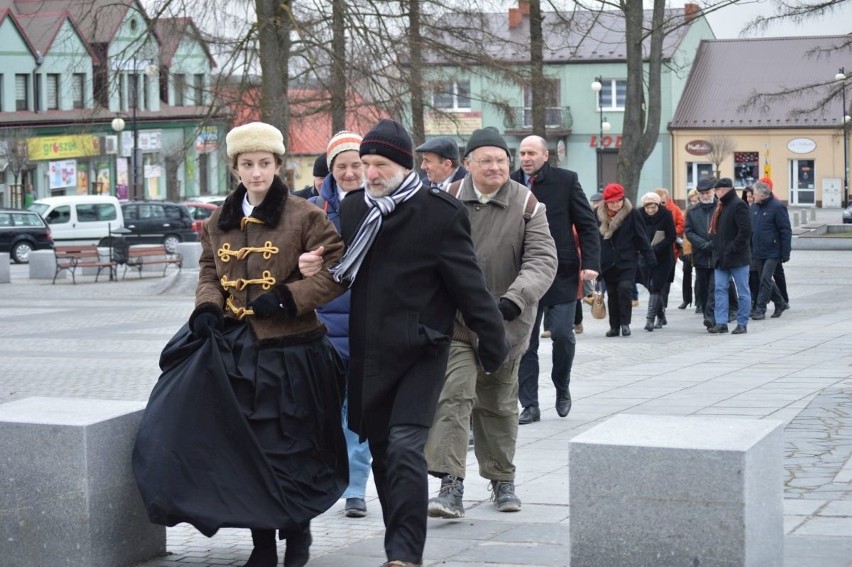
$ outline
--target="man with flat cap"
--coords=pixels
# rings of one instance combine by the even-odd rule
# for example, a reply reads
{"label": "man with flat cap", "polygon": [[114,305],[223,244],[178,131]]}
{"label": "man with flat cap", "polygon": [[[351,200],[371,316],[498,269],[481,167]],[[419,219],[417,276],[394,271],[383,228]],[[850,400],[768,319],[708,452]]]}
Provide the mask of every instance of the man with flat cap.
{"label": "man with flat cap", "polygon": [[709,233],[709,227],[716,205],[714,190],[716,181],[715,177],[707,177],[698,181],[696,188],[699,201],[697,205],[689,208],[686,215],[685,228],[685,234],[692,246],[693,252],[693,262],[695,270],[695,291],[696,305],[701,307],[704,315],[705,326],[712,327],[715,323],[715,285],[713,265],[712,260],[713,238]]}
{"label": "man with flat cap", "polygon": [[460,158],[458,146],[455,140],[450,137],[436,137],[415,148],[415,151],[421,154],[421,169],[425,175],[424,184],[444,190],[452,183],[463,179],[468,172],[466,168],[460,164]]}

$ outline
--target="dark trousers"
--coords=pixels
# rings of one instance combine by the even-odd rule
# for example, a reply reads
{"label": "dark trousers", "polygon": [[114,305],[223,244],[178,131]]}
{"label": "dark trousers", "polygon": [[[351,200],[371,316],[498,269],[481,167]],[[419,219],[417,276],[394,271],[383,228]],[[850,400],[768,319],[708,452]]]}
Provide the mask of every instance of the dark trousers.
{"label": "dark trousers", "polygon": [[693,302],[693,287],[692,278],[693,268],[691,258],[691,256],[681,257],[682,261],[682,295],[683,303],[690,304]]}
{"label": "dark trousers", "polygon": [[576,326],[582,323],[584,315],[583,312],[583,301],[577,301],[575,310],[574,325]]}
{"label": "dark trousers", "polygon": [[759,269],[758,268],[759,280],[759,290],[756,302],[755,309],[764,312],[770,299],[777,304],[783,304],[784,299],[774,281],[774,275],[776,267],[780,263],[779,259],[773,258],[757,258]]}
{"label": "dark trousers", "polygon": [[714,321],[715,299],[714,292],[715,288],[714,273],[714,268],[695,267],[695,276],[696,302],[701,305],[705,320]]}
{"label": "dark trousers", "polygon": [[749,288],[752,299],[752,309],[756,304],[760,287],[760,275],[758,270],[751,269],[749,273]]}
{"label": "dark trousers", "polygon": [[535,322],[533,326],[528,349],[521,357],[519,369],[519,401],[524,408],[539,406],[538,394],[539,362],[538,354],[539,340],[538,331],[545,309],[549,316],[552,345],[552,365],[551,378],[557,393],[557,399],[568,396],[571,373],[575,351],[576,340],[573,329],[577,301],[545,306],[539,305]]}
{"label": "dark trousers", "polygon": [[429,431],[429,427],[407,424],[390,426],[387,439],[379,441],[368,439],[373,459],[372,467],[375,483],[382,508],[383,518],[386,530],[384,544],[388,561],[397,560],[421,564],[426,537],[428,491],[427,468],[424,451]]}
{"label": "dark trousers", "polygon": [[779,262],[776,266],[774,277],[775,282],[778,288],[781,295],[786,303],[789,303],[789,300],[786,283],[786,276],[784,270],[783,263]]}
{"label": "dark trousers", "polygon": [[603,276],[607,290],[607,304],[610,328],[617,329],[621,325],[630,325],[632,318],[632,298],[635,285],[635,268],[618,268],[614,267],[604,271]]}

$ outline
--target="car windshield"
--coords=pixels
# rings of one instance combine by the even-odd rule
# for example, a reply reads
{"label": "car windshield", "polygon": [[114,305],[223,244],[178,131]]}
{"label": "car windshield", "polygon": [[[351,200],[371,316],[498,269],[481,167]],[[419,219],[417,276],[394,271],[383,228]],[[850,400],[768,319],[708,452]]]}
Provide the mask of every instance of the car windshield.
{"label": "car windshield", "polygon": [[49,205],[40,203],[32,203],[27,209],[34,211],[39,214],[43,216],[49,207]]}

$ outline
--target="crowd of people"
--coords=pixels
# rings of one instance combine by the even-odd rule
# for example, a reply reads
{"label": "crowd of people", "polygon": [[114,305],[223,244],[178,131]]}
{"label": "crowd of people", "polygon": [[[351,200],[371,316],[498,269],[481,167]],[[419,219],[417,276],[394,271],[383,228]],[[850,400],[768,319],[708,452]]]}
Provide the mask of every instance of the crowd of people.
{"label": "crowd of people", "polygon": [[[700,180],[682,212],[664,188],[643,194],[635,205],[616,182],[587,199],[575,172],[552,165],[546,140],[536,135],[521,140],[518,167],[513,173],[510,145],[495,128],[474,130],[461,153],[453,138],[434,138],[415,148],[407,131],[394,120],[380,120],[368,133],[337,132],[313,166],[314,183],[292,194],[278,175],[285,153],[281,131],[265,123],[235,127],[226,137],[227,153],[240,184],[204,225],[195,310],[163,352],[162,374],[142,422],[168,426],[140,427],[133,469],[152,521],[168,525],[187,521],[209,536],[223,526],[250,528],[254,547],[246,567],[278,565],[277,539],[285,540],[284,566],[305,566],[312,541],[310,521],[344,497],[344,515],[355,519],[367,515],[366,486],[372,469],[385,527],[386,567],[421,566],[428,517],[461,518],[470,442],[498,512],[519,512],[523,504],[515,489],[517,428],[542,420],[538,394],[540,337],[550,337],[556,415],[566,417],[573,407],[570,388],[577,333],[582,332],[582,301],[599,286],[607,295],[608,337],[629,337],[638,284],[649,291],[644,330],[664,329],[670,288],[680,259],[683,273],[681,310],[694,304],[710,334],[726,333],[735,318],[733,334],[746,333],[749,320],[763,320],[771,300],[775,319],[789,307],[782,265],[790,258],[791,230],[785,206],[772,195],[771,181],[763,178],[739,198],[729,178]],[[215,416],[227,415],[243,424],[236,435],[207,415],[204,403],[193,406],[193,423],[173,411],[179,399],[210,400]],[[192,445],[202,439],[225,454],[197,461]],[[428,497],[428,475],[441,479],[438,494]],[[181,496],[160,486],[166,474]],[[179,380],[186,380],[181,399],[174,392]],[[216,376],[218,390],[204,386]]]}

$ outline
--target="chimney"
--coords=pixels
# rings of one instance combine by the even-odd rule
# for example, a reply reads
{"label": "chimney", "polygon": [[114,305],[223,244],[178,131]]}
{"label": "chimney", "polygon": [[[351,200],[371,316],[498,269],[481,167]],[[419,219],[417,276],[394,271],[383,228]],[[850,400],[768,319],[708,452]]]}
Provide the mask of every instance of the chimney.
{"label": "chimney", "polygon": [[692,22],[696,16],[698,16],[701,12],[700,5],[693,3],[686,3],[684,6],[684,12],[685,18],[687,23]]}
{"label": "chimney", "polygon": [[521,13],[526,16],[529,16],[530,12],[530,0],[519,0],[519,8]]}
{"label": "chimney", "polygon": [[520,9],[516,8],[509,8],[508,19],[508,24],[510,29],[517,28],[521,23],[523,19],[523,15]]}

